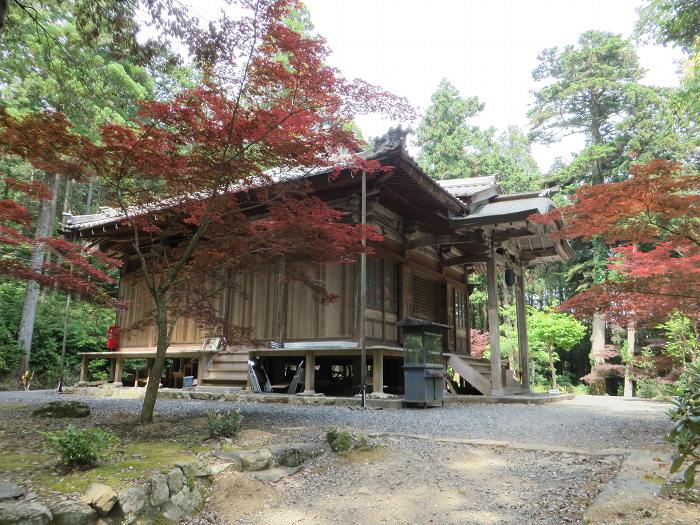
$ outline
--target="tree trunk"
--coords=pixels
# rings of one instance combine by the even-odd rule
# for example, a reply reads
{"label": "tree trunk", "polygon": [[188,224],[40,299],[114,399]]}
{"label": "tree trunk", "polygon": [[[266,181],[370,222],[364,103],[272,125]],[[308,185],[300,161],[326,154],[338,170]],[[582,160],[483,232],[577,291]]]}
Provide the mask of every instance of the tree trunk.
{"label": "tree trunk", "polygon": [[558,389],[556,377],[556,372],[553,359],[552,346],[550,342],[547,343],[547,348],[549,360],[550,369],[551,373],[552,387],[553,391]]}
{"label": "tree trunk", "polygon": [[634,396],[632,375],[633,365],[632,361],[635,350],[635,343],[636,333],[634,321],[630,321],[627,326],[627,333],[628,355],[629,359],[626,364],[624,382],[623,398],[631,398]]}
{"label": "tree trunk", "polygon": [[4,30],[8,12],[9,8],[9,4],[10,0],[0,0],[0,34]]}
{"label": "tree trunk", "polygon": [[139,419],[141,424],[151,423],[153,420],[154,407],[157,399],[161,376],[164,369],[166,351],[170,342],[167,311],[164,297],[156,297],[156,315],[158,335],[156,355],[151,367],[148,371],[148,380],[142,408]]}
{"label": "tree trunk", "polygon": [[[18,333],[18,345],[22,354],[18,371],[20,377],[28,370],[31,351],[32,340],[40,289],[38,281],[30,280],[27,284],[27,288]],[[48,180],[52,193],[51,199],[42,200],[34,238],[44,238],[53,234],[53,226],[56,210],[60,178],[55,174],[50,174]],[[31,268],[37,272],[41,271],[45,256],[45,250],[43,244],[38,244],[33,247],[31,262]]]}

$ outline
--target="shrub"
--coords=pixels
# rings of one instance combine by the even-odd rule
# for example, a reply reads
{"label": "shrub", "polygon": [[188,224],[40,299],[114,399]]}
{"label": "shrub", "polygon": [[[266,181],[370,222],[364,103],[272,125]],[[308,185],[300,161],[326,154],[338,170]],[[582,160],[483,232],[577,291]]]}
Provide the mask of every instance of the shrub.
{"label": "shrub", "polygon": [[98,428],[86,429],[81,429],[69,424],[64,430],[55,432],[46,432],[42,433],[49,449],[59,454],[61,463],[66,467],[89,466],[94,466],[104,461],[108,455],[110,446],[116,441],[116,437],[109,432]]}
{"label": "shrub", "polygon": [[666,387],[655,378],[640,377],[636,383],[636,392],[635,390],[636,397],[647,399],[652,399],[664,395]]}
{"label": "shrub", "polygon": [[220,437],[234,438],[240,431],[242,426],[243,417],[238,410],[232,412],[230,411],[225,413],[219,412],[208,412],[206,415],[206,427],[209,438]]}
{"label": "shrub", "polygon": [[695,472],[700,462],[700,359],[686,369],[687,381],[682,393],[672,401],[672,407],[668,414],[675,424],[666,439],[676,447],[676,452],[673,456],[671,468],[672,473],[678,472],[685,464],[684,480],[687,487],[693,486],[695,479]]}

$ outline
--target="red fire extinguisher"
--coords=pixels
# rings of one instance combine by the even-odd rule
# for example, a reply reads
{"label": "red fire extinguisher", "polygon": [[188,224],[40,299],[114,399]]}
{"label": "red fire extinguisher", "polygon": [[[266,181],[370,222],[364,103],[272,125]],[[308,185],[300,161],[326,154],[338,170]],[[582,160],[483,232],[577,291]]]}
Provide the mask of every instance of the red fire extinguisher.
{"label": "red fire extinguisher", "polygon": [[119,337],[120,327],[117,325],[113,325],[108,328],[107,337],[107,341],[106,345],[108,350],[117,350],[119,347]]}

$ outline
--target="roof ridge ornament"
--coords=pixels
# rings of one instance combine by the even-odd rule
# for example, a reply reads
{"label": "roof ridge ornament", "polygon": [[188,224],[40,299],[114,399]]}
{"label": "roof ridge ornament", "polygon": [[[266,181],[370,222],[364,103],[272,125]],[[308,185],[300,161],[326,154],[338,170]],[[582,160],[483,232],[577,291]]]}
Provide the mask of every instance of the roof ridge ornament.
{"label": "roof ridge ornament", "polygon": [[390,128],[383,136],[374,138],[372,150],[376,154],[383,153],[397,148],[406,149],[407,135],[413,131],[409,128],[403,129],[400,124],[395,128]]}

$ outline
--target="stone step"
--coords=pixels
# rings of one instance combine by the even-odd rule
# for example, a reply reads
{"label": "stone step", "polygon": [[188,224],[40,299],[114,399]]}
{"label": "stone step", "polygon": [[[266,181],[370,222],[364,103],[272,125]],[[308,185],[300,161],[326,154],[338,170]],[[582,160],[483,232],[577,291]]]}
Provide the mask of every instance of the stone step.
{"label": "stone step", "polygon": [[224,353],[216,354],[213,358],[213,362],[241,362],[246,363],[249,359],[249,354],[246,352],[239,353]]}
{"label": "stone step", "polygon": [[248,375],[247,371],[245,372],[215,369],[209,369],[206,374],[205,379],[210,380],[215,379],[224,380],[243,381],[247,381]]}
{"label": "stone step", "polygon": [[248,373],[248,363],[226,362],[212,362],[207,370],[212,371],[230,371],[237,372]]}
{"label": "stone step", "polygon": [[[213,385],[204,384],[202,385],[198,385],[192,389],[197,392],[220,393],[229,393],[244,390],[245,385],[239,386]],[[205,383],[206,379],[202,382]]]}
{"label": "stone step", "polygon": [[247,378],[244,380],[235,380],[228,378],[224,379],[218,378],[203,378],[201,386],[207,387],[211,386],[234,387],[243,388],[247,387]]}

